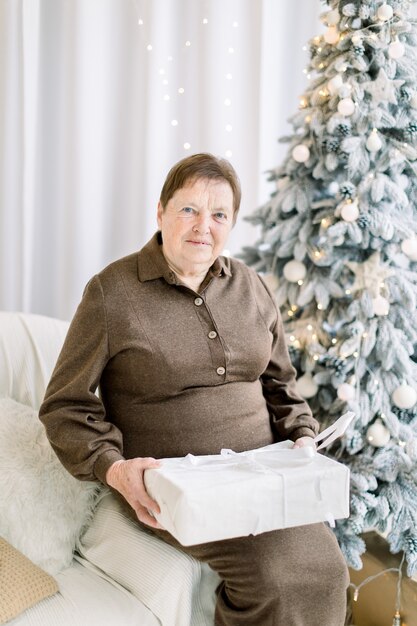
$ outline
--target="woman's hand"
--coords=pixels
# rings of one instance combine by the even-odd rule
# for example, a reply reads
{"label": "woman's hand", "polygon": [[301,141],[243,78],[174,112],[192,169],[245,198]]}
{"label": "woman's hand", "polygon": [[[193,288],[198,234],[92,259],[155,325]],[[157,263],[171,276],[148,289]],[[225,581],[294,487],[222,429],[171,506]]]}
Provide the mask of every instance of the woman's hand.
{"label": "woman's hand", "polygon": [[316,445],[312,437],[306,436],[304,436],[299,438],[294,442],[293,449],[298,448],[304,447],[308,446],[313,448],[316,449]]}
{"label": "woman's hand", "polygon": [[134,510],[139,520],[145,524],[154,528],[162,529],[162,527],[151,514],[161,513],[159,506],[149,495],[146,490],[144,482],[144,471],[147,469],[160,467],[160,461],[149,457],[147,458],[136,458],[129,460],[123,460],[117,461],[108,468],[106,475],[106,480],[108,485],[116,490],[121,494]]}

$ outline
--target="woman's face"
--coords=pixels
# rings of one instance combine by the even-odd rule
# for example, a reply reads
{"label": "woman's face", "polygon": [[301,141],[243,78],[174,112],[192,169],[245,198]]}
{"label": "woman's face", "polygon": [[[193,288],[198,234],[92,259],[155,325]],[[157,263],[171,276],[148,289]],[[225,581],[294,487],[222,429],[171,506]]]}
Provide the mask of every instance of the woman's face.
{"label": "woman's face", "polygon": [[233,193],[229,184],[225,181],[220,181],[205,179],[192,180],[187,186],[177,190],[164,208],[158,203],[158,225],[162,233],[164,255],[173,269],[183,275],[206,272],[221,253],[225,245],[233,224]]}

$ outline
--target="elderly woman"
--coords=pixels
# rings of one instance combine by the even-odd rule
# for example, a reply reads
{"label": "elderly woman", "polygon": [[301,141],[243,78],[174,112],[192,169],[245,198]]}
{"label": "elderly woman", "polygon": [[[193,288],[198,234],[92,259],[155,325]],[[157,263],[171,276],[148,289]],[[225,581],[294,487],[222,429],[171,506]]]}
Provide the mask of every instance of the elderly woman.
{"label": "elderly woman", "polygon": [[42,405],[40,415],[56,453],[70,473],[82,480],[99,480],[119,494],[134,519],[168,543],[209,564],[221,577],[214,622],[219,626],[343,626],[348,572],[332,531],[322,523],[216,542],[184,547],[158,525],[153,515],[159,508],[146,492],[143,477],[146,468],[158,467],[158,458],[219,453],[222,447],[240,452],[290,438],[296,447],[310,444],[318,429],[307,404],[295,391],[295,372],[289,359],[280,315],[273,298],[261,278],[241,262],[220,256],[238,214],[241,194],[238,178],[230,163],[209,154],[197,154],[182,160],[171,169],[163,186],[157,212],[159,230],[141,251],[116,261],[90,280],[73,320]]}

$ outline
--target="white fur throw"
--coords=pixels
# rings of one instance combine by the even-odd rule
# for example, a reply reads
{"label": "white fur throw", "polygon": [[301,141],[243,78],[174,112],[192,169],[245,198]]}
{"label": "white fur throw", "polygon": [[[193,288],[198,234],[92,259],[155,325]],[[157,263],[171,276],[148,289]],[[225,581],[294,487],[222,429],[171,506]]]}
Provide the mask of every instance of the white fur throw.
{"label": "white fur throw", "polygon": [[56,574],[71,563],[75,544],[81,531],[91,516],[99,488],[96,483],[78,481],[67,472],[58,460],[47,439],[44,428],[38,418],[37,412],[32,408],[19,403],[10,398],[0,398],[0,536],[2,536],[36,564],[51,574]]}

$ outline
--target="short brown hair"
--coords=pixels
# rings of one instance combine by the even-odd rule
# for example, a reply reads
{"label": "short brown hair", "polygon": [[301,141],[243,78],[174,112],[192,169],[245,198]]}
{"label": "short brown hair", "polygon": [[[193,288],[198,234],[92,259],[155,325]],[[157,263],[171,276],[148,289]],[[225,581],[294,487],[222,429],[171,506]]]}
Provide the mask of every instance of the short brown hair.
{"label": "short brown hair", "polygon": [[239,179],[235,171],[230,162],[225,159],[219,158],[209,153],[199,153],[184,158],[175,164],[168,173],[161,191],[160,200],[162,207],[165,208],[167,204],[177,190],[183,188],[189,183],[198,179],[206,179],[224,181],[230,185],[233,193],[233,199],[234,221],[239,210],[241,198],[241,188]]}

